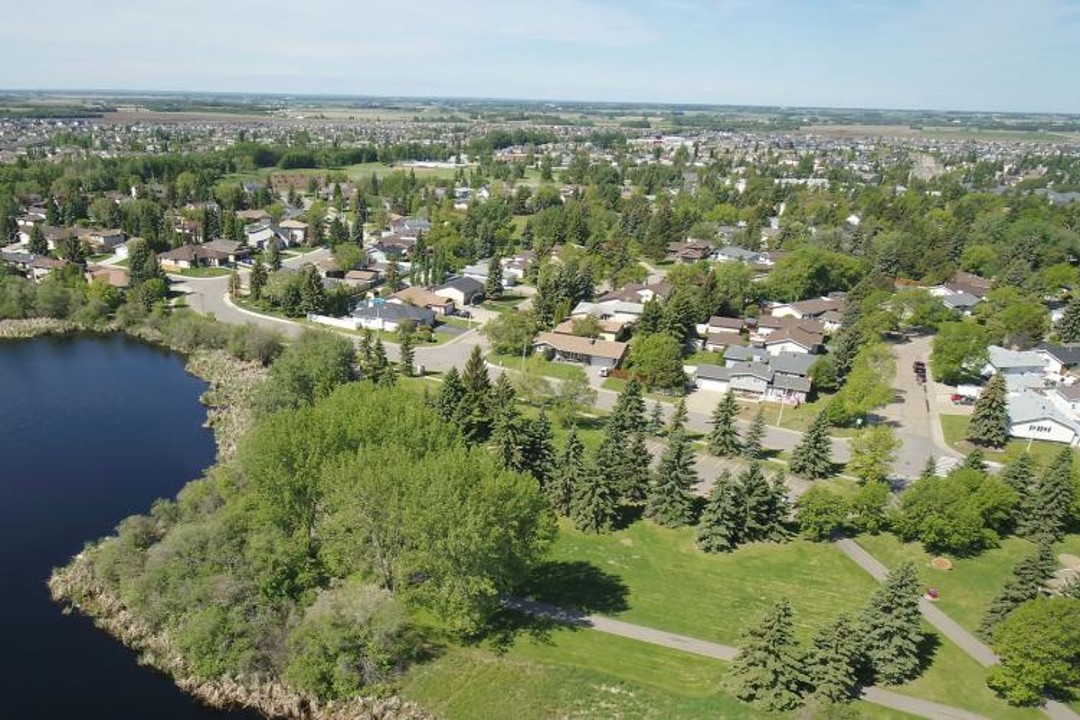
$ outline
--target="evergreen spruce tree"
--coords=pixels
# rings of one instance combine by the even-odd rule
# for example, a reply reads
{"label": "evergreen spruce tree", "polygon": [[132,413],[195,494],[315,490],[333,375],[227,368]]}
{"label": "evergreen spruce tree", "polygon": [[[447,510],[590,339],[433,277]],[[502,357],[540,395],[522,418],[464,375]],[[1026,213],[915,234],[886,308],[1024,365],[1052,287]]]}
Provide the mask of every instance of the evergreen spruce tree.
{"label": "evergreen spruce tree", "polygon": [[489,435],[492,420],[489,395],[491,384],[486,365],[479,346],[474,346],[461,375],[461,380],[465,390],[461,415],[462,421],[462,428],[466,441],[472,444],[482,443]]}
{"label": "evergreen spruce tree", "polygon": [[275,272],[280,270],[282,266],[282,257],[279,245],[277,239],[271,239],[267,245],[267,255],[266,260],[270,270]]}
{"label": "evergreen spruce tree", "polygon": [[842,615],[821,629],[812,642],[806,663],[809,682],[815,698],[826,703],[848,703],[859,696],[858,671],[861,659],[860,641],[856,625],[846,616]]}
{"label": "evergreen spruce tree", "polygon": [[546,490],[556,472],[557,460],[552,427],[550,420],[545,412],[541,411],[538,417],[527,423],[523,459],[524,469],[536,478],[542,489]]}
{"label": "evergreen spruce tree", "polygon": [[1046,584],[1057,567],[1057,561],[1050,544],[1046,542],[1040,545],[1036,553],[1021,559],[1014,568],[1012,576],[1007,580],[1003,588],[993,599],[979,627],[979,634],[986,640],[990,641],[993,628],[1023,603],[1034,599],[1047,592]]}
{"label": "evergreen spruce tree", "polygon": [[509,409],[503,409],[496,413],[491,427],[490,443],[496,456],[508,470],[522,471],[526,469],[525,459],[528,445],[527,432],[523,419],[514,407],[510,405]]}
{"label": "evergreen spruce tree", "polygon": [[966,456],[961,467],[967,469],[982,473],[986,473],[988,469],[984,454],[981,448],[976,448]]}
{"label": "evergreen spruce tree", "polygon": [[618,488],[594,466],[585,469],[574,488],[571,505],[571,518],[576,528],[582,532],[599,533],[608,532],[614,528],[618,515]]}
{"label": "evergreen spruce tree", "polygon": [[708,436],[708,449],[711,454],[724,457],[730,457],[738,455],[741,450],[741,442],[735,422],[738,414],[738,405],[733,393],[729,390],[717,404],[711,418],[712,429]]}
{"label": "evergreen spruce tree", "polygon": [[666,527],[679,527],[693,523],[694,501],[691,490],[698,480],[694,462],[694,453],[682,429],[677,429],[671,436],[661,457],[651,485],[648,491],[645,516]]}
{"label": "evergreen spruce tree", "polygon": [[496,299],[501,297],[503,293],[503,270],[500,257],[497,252],[490,257],[489,268],[485,283],[484,294],[487,299]]}
{"label": "evergreen spruce tree", "polygon": [[681,397],[674,408],[667,427],[667,431],[669,435],[673,434],[677,431],[683,430],[688,417],[688,413],[685,400],[685,397]]}
{"label": "evergreen spruce tree", "polygon": [[784,600],[771,608],[758,626],[751,628],[744,636],[744,641],[732,666],[732,674],[737,684],[736,694],[742,700],[753,703],[770,712],[781,712],[790,710],[798,706],[806,689],[806,679],[794,634],[792,617],[793,613],[789,602]]}
{"label": "evergreen spruce tree", "polygon": [[558,459],[551,483],[547,486],[547,493],[553,507],[558,514],[565,517],[570,516],[576,487],[580,483],[586,472],[584,447],[578,437],[576,428],[572,428]]}
{"label": "evergreen spruce tree", "polygon": [[1076,488],[1073,472],[1073,450],[1065,447],[1044,470],[1033,490],[1019,529],[1020,534],[1029,537],[1045,536],[1056,540],[1063,536],[1071,520]]}
{"label": "evergreen spruce tree", "polygon": [[766,478],[759,463],[754,462],[738,476],[737,484],[738,492],[744,509],[742,535],[744,542],[752,542],[781,539],[785,535],[783,523],[789,513],[782,479],[777,482],[770,483]]}
{"label": "evergreen spruce tree", "polygon": [[1058,334],[1061,341],[1067,343],[1073,343],[1080,342],[1080,294],[1070,300],[1058,325]]}
{"label": "evergreen spruce tree", "polygon": [[639,380],[635,377],[631,377],[618,397],[607,422],[609,426],[616,425],[623,431],[627,433],[645,430],[645,405],[643,397],[643,389]]}
{"label": "evergreen spruce tree", "polygon": [[460,373],[456,367],[451,367],[444,377],[443,382],[435,399],[434,406],[444,421],[449,422],[458,422],[465,401],[466,389],[462,382]]}
{"label": "evergreen spruce tree", "polygon": [[761,459],[763,448],[763,443],[766,432],[766,427],[763,410],[759,409],[741,442],[742,456],[747,459],[752,460],[756,460]]}
{"label": "evergreen spruce tree", "polygon": [[920,474],[919,479],[924,480],[933,478],[937,476],[937,461],[933,456],[929,456]]}
{"label": "evergreen spruce tree", "polygon": [[1020,529],[1029,527],[1032,511],[1032,505],[1035,488],[1035,479],[1032,458],[1028,453],[1024,452],[1010,463],[1006,467],[1000,476],[1001,480],[1017,493],[1019,500],[1014,507],[1010,518],[1012,526],[1016,529],[1018,534],[1024,535],[1028,533]]}
{"label": "evergreen spruce tree", "polygon": [[238,271],[234,269],[230,274],[228,289],[229,298],[238,299],[241,291],[241,279]]}
{"label": "evergreen spruce tree", "polygon": [[378,385],[389,386],[396,384],[397,377],[394,369],[389,362],[385,351],[385,347],[380,339],[376,339],[372,348],[372,357],[369,371],[371,379]]}
{"label": "evergreen spruce tree", "polygon": [[855,358],[864,345],[862,334],[857,325],[852,327],[842,328],[837,333],[831,355],[837,380],[841,382],[846,378],[854,363]]}
{"label": "evergreen spruce tree", "polygon": [[400,325],[398,334],[399,354],[399,363],[405,376],[410,378],[413,374],[415,369],[415,334],[412,328],[406,325]]}
{"label": "evergreen spruce tree", "polygon": [[890,572],[883,586],[874,593],[862,614],[860,622],[860,635],[867,660],[877,683],[898,684],[914,677],[920,668],[920,647],[923,640],[919,603],[921,592],[915,565],[909,560]]}
{"label": "evergreen spruce tree", "polygon": [[265,265],[258,259],[253,263],[249,281],[249,295],[252,300],[256,302],[260,301],[268,279],[268,274]]}
{"label": "evergreen spruce tree", "polygon": [[663,418],[662,409],[659,401],[655,401],[647,421],[647,432],[654,436],[659,436],[663,429]]}
{"label": "evergreen spruce tree", "polygon": [[987,384],[976,403],[972,413],[968,429],[967,438],[973,443],[987,447],[1001,448],[1005,445],[1009,436],[1009,419],[1006,401],[1006,387],[1004,377],[1001,373],[996,373]]}
{"label": "evergreen spruce tree", "polygon": [[713,553],[734,551],[742,541],[745,524],[745,508],[738,487],[733,481],[729,471],[724,470],[716,480],[698,524],[696,538],[698,546],[705,552]]}
{"label": "evergreen spruce tree", "polygon": [[302,276],[300,309],[305,314],[315,314],[324,312],[326,302],[325,289],[317,270],[313,265],[306,265],[303,271]]}
{"label": "evergreen spruce tree", "polygon": [[635,336],[642,337],[660,332],[664,318],[664,314],[663,309],[658,299],[655,296],[644,303],[643,310],[635,327]]}
{"label": "evergreen spruce tree", "polygon": [[793,451],[789,467],[796,474],[807,479],[818,479],[830,476],[833,472],[833,466],[831,454],[831,443],[828,433],[828,419],[825,411],[821,411],[815,418],[799,443]]}
{"label": "evergreen spruce tree", "polygon": [[48,243],[40,224],[35,224],[31,229],[29,237],[28,251],[31,255],[42,256],[48,254]]}
{"label": "evergreen spruce tree", "polygon": [[642,432],[632,432],[621,452],[621,465],[619,473],[623,497],[627,502],[636,503],[644,501],[648,493],[651,476],[652,455],[647,446]]}

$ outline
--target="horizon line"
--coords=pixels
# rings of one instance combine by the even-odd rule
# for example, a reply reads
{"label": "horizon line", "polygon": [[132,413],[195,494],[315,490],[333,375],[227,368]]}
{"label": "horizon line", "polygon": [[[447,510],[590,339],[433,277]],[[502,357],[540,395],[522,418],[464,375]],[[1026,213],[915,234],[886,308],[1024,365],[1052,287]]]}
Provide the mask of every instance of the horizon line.
{"label": "horizon line", "polygon": [[215,96],[255,97],[309,99],[427,101],[497,102],[566,105],[606,105],[620,107],[690,108],[697,109],[750,109],[791,111],[876,112],[911,113],[933,113],[951,115],[1054,116],[1069,118],[1080,118],[1080,112],[1050,111],[995,110],[991,109],[967,110],[921,107],[894,107],[762,104],[750,103],[726,103],[658,101],[646,100],[595,100],[456,95],[389,95],[305,92],[301,93],[224,90],[152,90],[141,88],[116,89],[112,88],[40,88],[0,88],[0,94],[63,94],[86,97],[97,95],[123,97],[188,96],[208,95]]}

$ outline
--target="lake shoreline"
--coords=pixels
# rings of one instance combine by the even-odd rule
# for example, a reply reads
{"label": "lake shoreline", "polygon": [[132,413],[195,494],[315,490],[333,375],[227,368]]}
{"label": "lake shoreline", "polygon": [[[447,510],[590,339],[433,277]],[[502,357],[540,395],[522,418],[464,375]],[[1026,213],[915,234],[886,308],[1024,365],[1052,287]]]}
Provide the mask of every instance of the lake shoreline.
{"label": "lake shoreline", "polygon": [[[178,688],[210,708],[222,710],[250,710],[268,717],[296,720],[417,720],[430,717],[422,708],[395,695],[383,697],[361,697],[345,702],[324,702],[275,682],[259,677],[198,679],[165,632],[156,632],[120,600],[117,592],[94,573],[92,557],[115,538],[111,536],[90,543],[64,567],[54,569],[47,583],[51,597],[66,613],[77,612],[90,618],[98,629],[103,630],[137,655],[139,663],[166,675]],[[0,341],[26,340],[41,337],[104,336],[117,334],[185,356],[185,371],[210,385],[199,399],[207,409],[205,424],[214,434],[218,463],[231,457],[238,442],[252,424],[250,397],[267,376],[267,369],[258,363],[241,361],[223,350],[196,350],[189,353],[169,346],[158,333],[144,327],[135,332],[112,324],[104,327],[86,327],[77,323],[44,319],[0,320]]]}

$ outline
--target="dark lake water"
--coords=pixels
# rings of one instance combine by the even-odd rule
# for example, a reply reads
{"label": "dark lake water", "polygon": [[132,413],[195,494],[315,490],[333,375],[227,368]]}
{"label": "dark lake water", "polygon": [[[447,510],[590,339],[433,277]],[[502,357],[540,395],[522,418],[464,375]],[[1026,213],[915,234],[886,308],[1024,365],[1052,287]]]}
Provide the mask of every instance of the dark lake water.
{"label": "dark lake water", "polygon": [[232,720],[251,717],[240,713],[220,713],[201,707],[152,670],[139,666],[133,654],[78,615],[64,616],[50,598],[45,583],[53,567],[63,564],[87,542],[110,532],[125,515],[147,511],[154,498],[172,496],[213,461],[215,450],[210,432],[202,428],[206,412],[197,400],[206,385],[183,372],[183,358],[120,336],[99,338],[45,339],[0,342],[0,633],[0,717],[42,720],[100,719],[106,720]]}

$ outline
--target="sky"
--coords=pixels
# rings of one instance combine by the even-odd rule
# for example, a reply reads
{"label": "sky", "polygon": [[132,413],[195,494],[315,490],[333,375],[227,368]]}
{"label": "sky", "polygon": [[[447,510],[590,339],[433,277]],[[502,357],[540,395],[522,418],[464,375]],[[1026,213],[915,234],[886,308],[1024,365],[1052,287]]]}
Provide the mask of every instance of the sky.
{"label": "sky", "polygon": [[0,89],[93,89],[513,98],[534,99],[1080,113],[1080,0],[380,0],[180,0],[32,0],[5,13],[4,41],[0,46]]}

